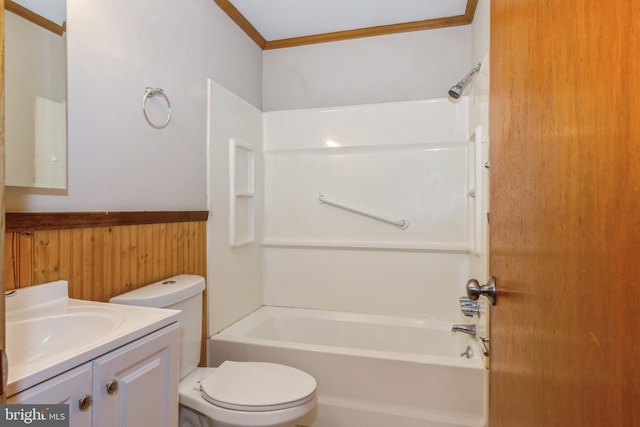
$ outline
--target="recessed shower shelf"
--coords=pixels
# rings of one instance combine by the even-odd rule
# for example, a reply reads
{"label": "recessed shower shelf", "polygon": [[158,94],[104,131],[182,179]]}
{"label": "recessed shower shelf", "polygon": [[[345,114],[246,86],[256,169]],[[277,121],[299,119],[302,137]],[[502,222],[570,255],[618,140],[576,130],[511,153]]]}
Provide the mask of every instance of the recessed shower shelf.
{"label": "recessed shower shelf", "polygon": [[249,244],[254,241],[254,224],[255,216],[254,199],[255,195],[254,190],[254,173],[255,163],[253,146],[231,139],[229,146],[229,181],[230,207],[229,242],[231,247],[237,247]]}

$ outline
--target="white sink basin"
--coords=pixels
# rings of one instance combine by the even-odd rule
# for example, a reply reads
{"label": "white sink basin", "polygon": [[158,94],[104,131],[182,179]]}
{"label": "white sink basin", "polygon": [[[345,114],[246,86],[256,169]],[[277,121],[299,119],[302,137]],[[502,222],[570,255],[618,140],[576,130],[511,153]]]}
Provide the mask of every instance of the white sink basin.
{"label": "white sink basin", "polygon": [[6,348],[9,370],[7,392],[8,397],[31,386],[97,357],[105,353],[179,320],[179,311],[77,300],[68,298],[68,285],[66,281],[57,281],[9,292],[5,298],[6,310]]}
{"label": "white sink basin", "polygon": [[53,313],[43,316],[7,322],[6,345],[11,361],[18,361],[26,363],[33,362],[34,360],[86,346],[96,339],[118,326],[122,321],[107,310],[97,310],[90,312],[82,309],[74,308],[65,313]]}

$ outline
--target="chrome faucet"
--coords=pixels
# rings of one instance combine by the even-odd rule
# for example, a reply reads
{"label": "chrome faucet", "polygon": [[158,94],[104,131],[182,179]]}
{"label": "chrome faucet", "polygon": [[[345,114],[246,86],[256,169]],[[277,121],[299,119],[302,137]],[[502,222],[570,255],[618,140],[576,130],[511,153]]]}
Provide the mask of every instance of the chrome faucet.
{"label": "chrome faucet", "polygon": [[476,325],[474,324],[454,324],[452,327],[451,331],[454,332],[459,332],[467,334],[475,338],[476,336]]}

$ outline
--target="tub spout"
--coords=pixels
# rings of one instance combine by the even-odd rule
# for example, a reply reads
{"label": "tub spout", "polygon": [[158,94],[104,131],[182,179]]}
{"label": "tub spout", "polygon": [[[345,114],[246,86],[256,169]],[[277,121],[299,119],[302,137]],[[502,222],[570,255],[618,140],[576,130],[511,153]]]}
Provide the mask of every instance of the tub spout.
{"label": "tub spout", "polygon": [[454,324],[452,327],[452,332],[459,332],[467,334],[473,337],[476,337],[476,325],[474,324]]}

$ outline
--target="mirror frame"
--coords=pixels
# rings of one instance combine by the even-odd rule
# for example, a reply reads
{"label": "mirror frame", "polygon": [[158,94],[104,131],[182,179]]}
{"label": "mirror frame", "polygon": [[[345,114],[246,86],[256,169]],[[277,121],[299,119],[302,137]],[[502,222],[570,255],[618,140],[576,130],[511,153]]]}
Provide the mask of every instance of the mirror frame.
{"label": "mirror frame", "polygon": [[4,9],[22,17],[60,36],[66,31],[66,21],[61,25],[51,21],[15,2],[11,0],[5,0]]}

